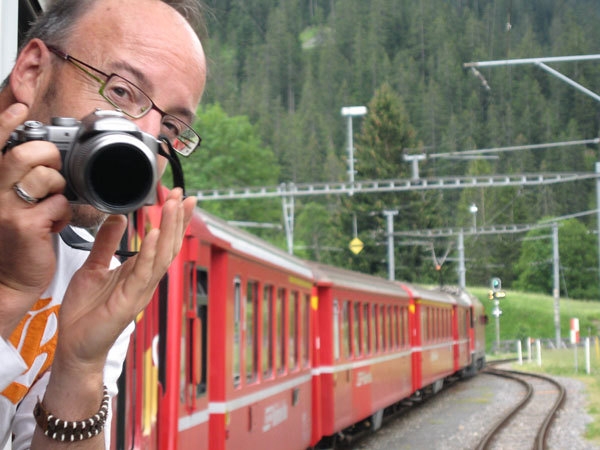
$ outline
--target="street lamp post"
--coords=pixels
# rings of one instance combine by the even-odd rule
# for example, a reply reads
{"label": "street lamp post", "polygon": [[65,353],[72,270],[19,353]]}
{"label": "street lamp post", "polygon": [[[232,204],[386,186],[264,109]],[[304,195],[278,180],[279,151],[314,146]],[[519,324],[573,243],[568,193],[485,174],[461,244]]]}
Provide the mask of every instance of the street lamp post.
{"label": "street lamp post", "polygon": [[349,181],[351,185],[351,194],[352,192],[352,188],[354,185],[354,177],[355,173],[354,166],[354,158],[353,154],[354,152],[353,141],[352,118],[358,116],[364,116],[367,112],[367,108],[364,106],[353,106],[349,107],[345,107],[341,108],[341,115],[348,118],[347,126],[348,134],[348,161],[349,167],[348,171],[349,177]]}
{"label": "street lamp post", "polygon": [[472,215],[473,213],[473,230],[475,233],[477,226],[477,216],[478,208],[474,203],[469,207],[469,211]]}

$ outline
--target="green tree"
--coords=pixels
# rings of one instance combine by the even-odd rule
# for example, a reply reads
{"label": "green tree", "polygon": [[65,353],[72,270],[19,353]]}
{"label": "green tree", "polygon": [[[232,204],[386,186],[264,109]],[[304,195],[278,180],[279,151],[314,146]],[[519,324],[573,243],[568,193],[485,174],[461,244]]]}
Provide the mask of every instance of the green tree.
{"label": "green tree", "polygon": [[[256,127],[252,126],[246,116],[229,117],[218,104],[199,107],[194,125],[197,130],[201,130],[203,139],[201,147],[189,158],[181,160],[186,178],[187,191],[191,194],[198,190],[203,190],[255,186],[277,186],[279,169],[272,151],[261,144]],[[226,201],[204,201],[200,206],[223,218],[245,221],[281,222],[281,208],[278,200],[230,200]]]}
{"label": "green tree", "polygon": [[[396,230],[403,230],[431,228],[439,224],[439,218],[432,213],[439,205],[442,195],[432,192],[408,192],[388,194],[358,194],[341,198],[341,206],[337,212],[337,231],[339,235],[339,247],[346,248],[353,235],[353,223],[356,219],[357,236],[365,243],[365,248],[358,256],[347,251],[332,255],[336,263],[364,272],[385,276],[387,272],[387,253],[385,242],[386,219],[383,214],[383,210],[399,210],[399,215],[394,218]],[[384,83],[375,93],[372,100],[368,104],[368,113],[363,120],[360,132],[355,138],[356,150],[356,180],[385,180],[409,177],[409,166],[403,157],[405,148],[414,148],[416,144],[415,133],[401,100],[388,83]],[[434,265],[428,260],[430,252],[419,247],[404,247],[396,251],[397,270],[396,275],[399,279],[412,280],[431,275]]]}
{"label": "green tree", "polygon": [[[561,294],[572,298],[587,299],[597,299],[598,273],[597,245],[596,237],[588,231],[582,223],[575,219],[570,219],[560,223],[558,232],[561,287]],[[551,294],[553,289],[552,244],[550,227],[533,230],[527,233],[516,269],[519,275],[513,286],[517,289]]]}

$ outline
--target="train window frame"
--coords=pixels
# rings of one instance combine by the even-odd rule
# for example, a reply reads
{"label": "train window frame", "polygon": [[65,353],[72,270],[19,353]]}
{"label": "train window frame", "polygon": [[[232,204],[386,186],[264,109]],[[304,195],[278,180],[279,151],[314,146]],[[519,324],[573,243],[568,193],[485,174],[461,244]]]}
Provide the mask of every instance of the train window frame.
{"label": "train window frame", "polygon": [[393,332],[394,334],[395,347],[396,349],[400,348],[399,330],[398,313],[398,306],[394,305],[392,309],[393,316],[394,330]]}
{"label": "train window frame", "polygon": [[378,343],[377,322],[377,304],[371,304],[370,313],[370,324],[371,336],[370,336],[372,344],[373,354],[378,353],[379,349]]}
{"label": "train window frame", "polygon": [[352,332],[353,355],[356,359],[362,355],[361,342],[361,336],[360,327],[361,327],[360,320],[360,302],[352,302],[351,315],[352,313],[352,328],[351,332]]}
{"label": "train window frame", "polygon": [[350,318],[350,305],[348,300],[344,300],[342,303],[341,326],[342,357],[344,359],[349,359],[352,354],[352,349]]}
{"label": "train window frame", "polygon": [[262,348],[261,357],[261,372],[263,379],[268,379],[274,376],[273,366],[274,360],[273,309],[273,294],[274,286],[270,284],[265,284],[263,287],[261,318],[261,326],[262,330],[261,339]]}
{"label": "train window frame", "polygon": [[361,326],[362,328],[361,333],[363,340],[363,352],[366,356],[371,354],[371,342],[370,333],[371,335],[369,324],[369,316],[370,310],[369,303],[366,302],[362,304],[361,313],[362,314],[361,319]]}
{"label": "train window frame", "polygon": [[388,336],[389,348],[390,350],[394,350],[395,346],[394,338],[393,317],[393,309],[391,305],[388,305],[386,309],[387,309],[387,328]]}
{"label": "train window frame", "polygon": [[287,334],[285,321],[286,315],[286,306],[287,290],[283,287],[278,287],[277,292],[275,313],[276,317],[276,349],[275,353],[276,361],[276,369],[277,375],[282,375],[286,373],[286,366],[287,362],[286,357],[286,346]]}
{"label": "train window frame", "polygon": [[197,341],[194,344],[196,361],[198,373],[197,376],[197,382],[195,382],[195,394],[196,400],[207,395],[208,373],[208,272],[206,268],[198,267],[193,263],[192,268],[195,272],[195,277],[193,280],[195,293],[195,310],[194,325],[196,329],[195,336],[189,336]]}
{"label": "train window frame", "polygon": [[340,320],[341,322],[340,314],[340,310],[339,303],[338,299],[333,299],[333,312],[332,316],[333,332],[333,341],[334,361],[339,361],[341,357],[341,334]]}
{"label": "train window frame", "polygon": [[287,343],[288,351],[287,355],[288,367],[288,372],[295,371],[299,368],[298,347],[298,306],[299,294],[297,290],[291,290],[288,302],[288,339]]}
{"label": "train window frame", "polygon": [[310,351],[311,335],[311,295],[305,292],[303,301],[301,303],[302,307],[301,316],[303,317],[302,326],[302,356],[301,354],[302,368],[310,367],[310,361],[311,355]]}
{"label": "train window frame", "polygon": [[234,388],[241,388],[242,351],[242,326],[241,322],[242,306],[242,282],[240,277],[236,276],[234,279],[234,290],[233,327],[233,344],[232,348],[233,352],[232,369],[233,380]]}
{"label": "train window frame", "polygon": [[258,362],[259,345],[258,338],[258,310],[259,300],[258,295],[259,283],[255,280],[247,280],[246,287],[246,298],[244,316],[244,339],[245,343],[244,348],[244,360],[245,378],[246,384],[252,384],[258,382]]}
{"label": "train window frame", "polygon": [[428,343],[429,341],[428,315],[428,309],[430,309],[426,306],[421,307],[421,338],[424,343]]}
{"label": "train window frame", "polygon": [[387,342],[386,325],[386,309],[385,305],[380,305],[379,310],[380,329],[381,345],[381,351],[386,352],[388,348]]}

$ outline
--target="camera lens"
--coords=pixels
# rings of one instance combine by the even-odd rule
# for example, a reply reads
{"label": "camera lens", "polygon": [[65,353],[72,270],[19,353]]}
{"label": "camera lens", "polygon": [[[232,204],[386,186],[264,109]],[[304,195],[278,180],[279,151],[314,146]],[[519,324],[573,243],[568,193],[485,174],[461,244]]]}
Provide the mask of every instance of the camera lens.
{"label": "camera lens", "polygon": [[70,187],[77,196],[104,212],[124,214],[135,210],[147,203],[147,199],[153,194],[157,180],[156,158],[154,154],[143,142],[130,134],[118,133],[104,133],[83,141],[69,152],[65,161],[65,177],[70,183]]}

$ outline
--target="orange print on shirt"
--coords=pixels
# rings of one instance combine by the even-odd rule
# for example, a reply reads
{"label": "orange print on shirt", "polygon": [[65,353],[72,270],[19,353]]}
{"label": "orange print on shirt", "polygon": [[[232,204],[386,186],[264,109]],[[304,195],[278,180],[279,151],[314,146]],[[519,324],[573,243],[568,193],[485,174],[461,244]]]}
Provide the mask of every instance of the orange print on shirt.
{"label": "orange print on shirt", "polygon": [[[19,352],[30,371],[38,356],[45,354],[46,358],[39,372],[35,375],[34,382],[47,371],[53,360],[56,347],[58,334],[57,325],[59,305],[49,306],[51,297],[39,300],[22,320],[10,337],[9,341]],[[26,394],[33,383],[26,385],[18,382],[14,382],[0,393],[14,404],[19,403]],[[56,319],[50,323],[48,319],[54,314]],[[42,343],[44,336],[47,336],[46,341]]]}

